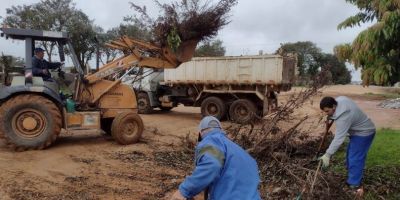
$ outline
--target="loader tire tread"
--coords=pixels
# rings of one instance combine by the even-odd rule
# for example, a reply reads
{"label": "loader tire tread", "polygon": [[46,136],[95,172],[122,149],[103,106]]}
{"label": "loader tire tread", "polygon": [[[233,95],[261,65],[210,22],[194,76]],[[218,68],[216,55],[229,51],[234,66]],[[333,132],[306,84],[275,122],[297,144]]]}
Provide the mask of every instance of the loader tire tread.
{"label": "loader tire tread", "polygon": [[[52,144],[57,138],[61,131],[62,123],[62,118],[61,113],[59,109],[52,101],[45,97],[39,95],[33,94],[23,94],[12,97],[0,106],[0,134],[5,140],[7,146],[16,151],[37,150],[44,149]],[[18,139],[12,129],[10,131],[9,125],[6,126],[6,122],[11,123],[14,114],[9,112],[19,111],[17,110],[21,108],[31,108],[35,109],[40,112],[45,116],[47,125],[45,129],[41,135],[43,134],[47,135],[43,141],[36,141],[37,145],[28,145],[22,144],[24,139]],[[33,141],[38,138],[33,138],[32,142]]]}

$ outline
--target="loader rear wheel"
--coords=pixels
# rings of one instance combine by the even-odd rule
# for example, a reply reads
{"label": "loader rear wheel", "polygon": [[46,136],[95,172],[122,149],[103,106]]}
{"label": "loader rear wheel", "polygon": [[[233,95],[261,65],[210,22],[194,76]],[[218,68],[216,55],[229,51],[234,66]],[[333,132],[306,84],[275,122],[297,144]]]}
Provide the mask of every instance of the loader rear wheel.
{"label": "loader rear wheel", "polygon": [[237,99],[239,100],[235,100],[230,107],[229,112],[229,113],[231,120],[237,123],[244,124],[250,123],[254,118],[256,115],[257,110],[255,105],[254,104],[254,103],[247,99]]}
{"label": "loader rear wheel", "polygon": [[143,122],[139,115],[135,113],[129,112],[125,112],[117,115],[114,119],[112,123],[111,132],[113,138],[120,144],[126,145],[129,144],[137,143],[139,140],[143,132],[144,127]]}
{"label": "loader rear wheel", "polygon": [[34,149],[43,149],[51,145],[56,139],[61,131],[62,123],[62,119],[60,111],[56,105],[50,100],[42,96],[31,94],[24,94],[13,97],[4,103],[0,108],[0,134],[3,135],[6,141],[7,145],[17,151],[22,151]]}
{"label": "loader rear wheel", "polygon": [[153,109],[151,105],[150,100],[147,94],[145,93],[139,93],[138,96],[137,100],[138,108],[138,112],[141,114],[149,114],[153,112]]}
{"label": "loader rear wheel", "polygon": [[226,106],[221,98],[215,97],[208,97],[202,102],[201,107],[201,113],[203,117],[206,116],[213,116],[220,120],[224,118],[226,114],[227,109]]}

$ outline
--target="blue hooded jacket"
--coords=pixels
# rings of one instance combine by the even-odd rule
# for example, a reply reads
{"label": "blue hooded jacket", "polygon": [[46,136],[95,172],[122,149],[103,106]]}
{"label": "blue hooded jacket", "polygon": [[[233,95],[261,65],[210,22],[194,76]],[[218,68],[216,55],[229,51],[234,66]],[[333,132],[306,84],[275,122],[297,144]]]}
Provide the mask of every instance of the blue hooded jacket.
{"label": "blue hooded jacket", "polygon": [[192,198],[199,193],[209,187],[209,200],[257,200],[261,199],[258,190],[258,185],[260,181],[257,163],[248,153],[239,146],[227,138],[222,130],[218,128],[214,128],[207,134],[206,134],[196,148],[195,153],[195,160],[196,166],[191,176],[188,176],[182,184],[180,184],[179,189],[182,195],[187,198]]}

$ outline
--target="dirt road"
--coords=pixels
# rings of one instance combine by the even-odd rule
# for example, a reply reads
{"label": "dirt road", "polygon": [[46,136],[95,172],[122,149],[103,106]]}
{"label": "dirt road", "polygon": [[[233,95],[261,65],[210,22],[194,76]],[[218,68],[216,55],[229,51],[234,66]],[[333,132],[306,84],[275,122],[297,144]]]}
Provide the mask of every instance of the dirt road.
{"label": "dirt road", "polygon": [[[138,144],[126,146],[121,146],[115,143],[109,136],[105,136],[97,132],[91,132],[63,133],[56,143],[48,149],[43,151],[13,152],[6,147],[0,139],[0,200],[7,199],[163,199],[166,193],[173,191],[191,168],[191,155],[176,150],[181,143],[181,138],[189,134],[193,140],[196,136],[196,128],[201,117],[199,108],[178,107],[168,114],[160,111],[150,115],[142,115],[145,125],[144,139]],[[363,88],[359,86],[335,86],[324,89],[323,93],[306,104],[296,115],[302,116],[306,114],[311,116],[311,119],[316,119],[323,115],[319,110],[319,100],[322,95],[347,95],[353,98],[375,123],[380,128],[391,128],[400,129],[400,110],[390,110],[377,107],[378,103],[382,100],[382,96],[375,96],[370,94],[386,94],[387,90],[380,88]],[[281,94],[280,100],[284,101],[288,94]],[[224,122],[223,126],[229,126],[229,122]]]}

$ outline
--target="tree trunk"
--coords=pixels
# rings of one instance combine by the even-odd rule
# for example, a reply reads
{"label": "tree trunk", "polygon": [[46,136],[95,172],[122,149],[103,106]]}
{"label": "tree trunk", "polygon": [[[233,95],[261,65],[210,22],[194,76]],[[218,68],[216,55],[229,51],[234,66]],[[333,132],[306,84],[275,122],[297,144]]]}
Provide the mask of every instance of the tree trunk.
{"label": "tree trunk", "polygon": [[99,45],[97,45],[96,50],[96,71],[100,71],[99,70],[100,56]]}
{"label": "tree trunk", "polygon": [[2,75],[0,80],[1,82],[1,84],[5,85],[5,68],[3,65],[2,67],[0,62],[0,67],[2,68]]}

